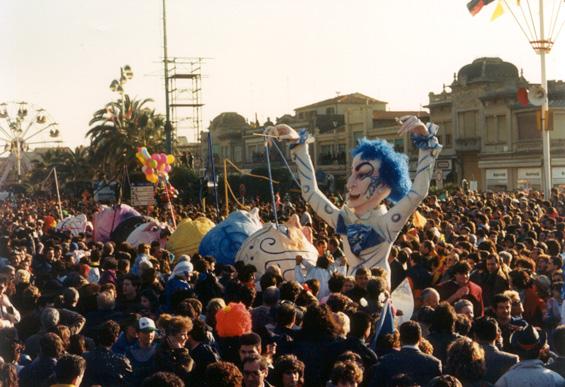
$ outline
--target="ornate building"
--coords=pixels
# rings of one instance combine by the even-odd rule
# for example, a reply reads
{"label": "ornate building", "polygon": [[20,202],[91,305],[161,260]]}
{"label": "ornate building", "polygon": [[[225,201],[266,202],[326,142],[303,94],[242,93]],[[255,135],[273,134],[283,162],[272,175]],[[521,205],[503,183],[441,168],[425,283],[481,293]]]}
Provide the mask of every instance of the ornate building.
{"label": "ornate building", "polygon": [[[431,120],[440,125],[445,148],[442,153],[443,161],[452,171],[459,182],[463,177],[469,181],[476,181],[479,189],[487,190],[508,190],[525,187],[540,189],[542,181],[542,144],[539,120],[540,107],[531,105],[522,106],[517,99],[518,89],[531,86],[514,65],[499,58],[479,58],[461,68],[446,92],[446,86],[440,94],[429,93],[429,106]],[[550,125],[553,129],[550,134],[553,185],[565,185],[565,84],[561,81],[549,81]]]}

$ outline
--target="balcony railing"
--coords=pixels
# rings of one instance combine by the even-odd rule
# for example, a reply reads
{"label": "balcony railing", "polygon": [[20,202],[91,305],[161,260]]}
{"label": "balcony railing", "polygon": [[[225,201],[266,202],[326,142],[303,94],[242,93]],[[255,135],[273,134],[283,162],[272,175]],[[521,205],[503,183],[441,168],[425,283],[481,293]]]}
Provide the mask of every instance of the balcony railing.
{"label": "balcony railing", "polygon": [[455,140],[455,150],[458,151],[463,152],[480,151],[481,149],[481,138],[479,137],[469,137],[465,138],[459,138]]}
{"label": "balcony railing", "polygon": [[325,154],[321,154],[318,158],[319,164],[322,165],[330,165],[334,164],[339,165],[345,165],[346,163],[346,152],[342,152],[336,155],[329,153]]}

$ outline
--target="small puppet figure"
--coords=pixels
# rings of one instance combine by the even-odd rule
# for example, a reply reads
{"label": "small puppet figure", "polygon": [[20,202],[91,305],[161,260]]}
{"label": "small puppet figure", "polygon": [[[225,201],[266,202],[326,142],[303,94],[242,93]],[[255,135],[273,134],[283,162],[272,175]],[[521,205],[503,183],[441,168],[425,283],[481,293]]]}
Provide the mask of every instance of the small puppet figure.
{"label": "small puppet figure", "polygon": [[[395,152],[392,145],[383,140],[372,140],[362,139],[352,151],[353,158],[351,168],[351,174],[347,181],[346,187],[348,192],[345,204],[339,210],[318,188],[315,171],[308,150],[308,144],[314,140],[304,129],[297,132],[289,126],[284,124],[266,128],[265,136],[289,141],[292,157],[298,168],[302,196],[317,214],[340,235],[343,242],[346,257],[350,264],[348,274],[352,275],[361,266],[368,268],[381,267],[386,271],[390,285],[390,270],[388,258],[392,245],[405,224],[421,202],[427,196],[436,159],[442,148],[436,137],[438,126],[430,123],[426,125],[415,116],[405,116],[399,120],[401,127],[397,134],[410,133],[412,141],[419,150],[416,174],[413,184],[410,180],[406,155]],[[387,211],[382,202],[387,198],[396,203]]]}

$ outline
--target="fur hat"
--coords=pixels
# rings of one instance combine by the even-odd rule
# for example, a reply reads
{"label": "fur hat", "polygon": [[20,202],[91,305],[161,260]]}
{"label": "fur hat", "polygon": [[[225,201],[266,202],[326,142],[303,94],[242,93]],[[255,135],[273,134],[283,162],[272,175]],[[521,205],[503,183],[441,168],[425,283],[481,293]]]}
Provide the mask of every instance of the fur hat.
{"label": "fur hat", "polygon": [[251,322],[251,317],[250,313],[242,303],[229,303],[228,305],[216,313],[216,329],[220,337],[238,337],[246,333],[251,332],[252,325]]}

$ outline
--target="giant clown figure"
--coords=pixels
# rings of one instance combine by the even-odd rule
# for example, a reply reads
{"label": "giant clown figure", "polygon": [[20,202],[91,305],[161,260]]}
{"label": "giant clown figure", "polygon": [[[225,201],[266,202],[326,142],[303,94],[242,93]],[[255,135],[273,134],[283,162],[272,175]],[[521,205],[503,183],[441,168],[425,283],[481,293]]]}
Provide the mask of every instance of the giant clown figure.
{"label": "giant clown figure", "polygon": [[[392,245],[405,224],[421,202],[427,196],[436,159],[442,148],[436,137],[438,126],[430,123],[426,125],[415,116],[406,116],[399,119],[401,125],[398,135],[409,133],[414,144],[419,150],[418,162],[414,183],[410,181],[406,155],[395,152],[392,145],[382,140],[361,140],[352,152],[353,157],[350,176],[347,181],[347,199],[345,204],[340,210],[321,192],[317,185],[314,168],[308,150],[308,143],[314,141],[304,129],[297,132],[289,126],[283,124],[265,129],[266,137],[287,140],[290,144],[292,157],[297,165],[303,198],[321,218],[331,226],[341,237],[349,264],[348,274],[352,276],[358,268],[363,266],[368,268],[381,267],[385,269],[390,285],[390,270],[388,258]],[[382,203],[387,198],[395,203],[388,211]]]}

